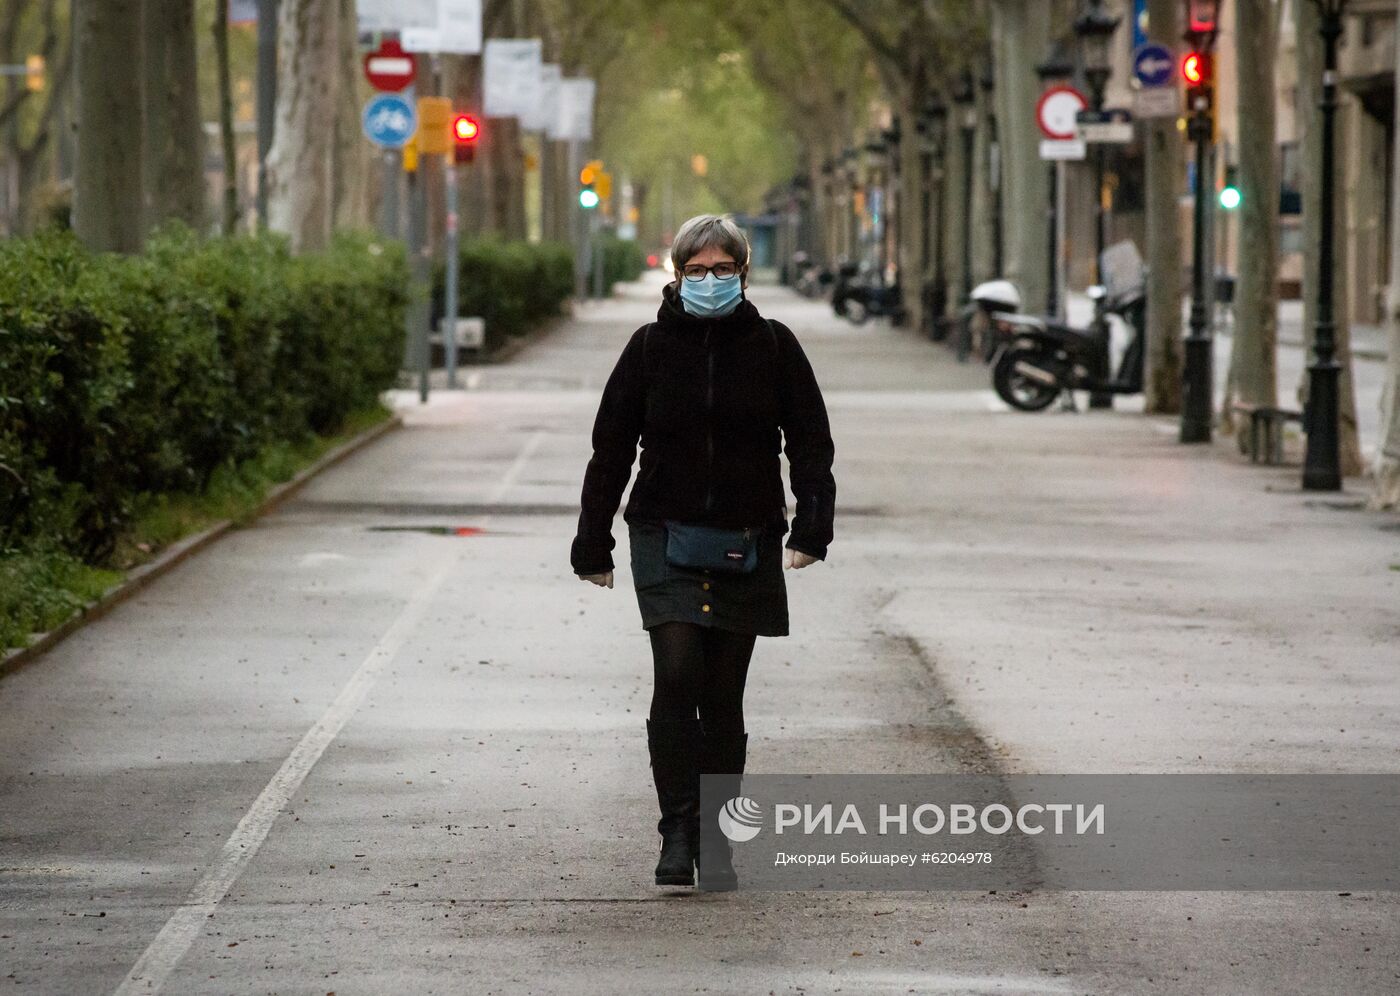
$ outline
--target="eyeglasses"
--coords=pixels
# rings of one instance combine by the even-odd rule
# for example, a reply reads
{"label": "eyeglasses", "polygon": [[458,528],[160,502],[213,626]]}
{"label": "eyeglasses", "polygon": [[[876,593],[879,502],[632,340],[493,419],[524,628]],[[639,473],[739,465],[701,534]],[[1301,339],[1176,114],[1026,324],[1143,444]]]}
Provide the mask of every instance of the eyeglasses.
{"label": "eyeglasses", "polygon": [[713,273],[718,280],[727,280],[737,276],[741,268],[739,264],[732,262],[722,262],[709,267],[698,264],[691,264],[684,267],[682,271],[686,280],[693,281],[703,280],[708,273]]}

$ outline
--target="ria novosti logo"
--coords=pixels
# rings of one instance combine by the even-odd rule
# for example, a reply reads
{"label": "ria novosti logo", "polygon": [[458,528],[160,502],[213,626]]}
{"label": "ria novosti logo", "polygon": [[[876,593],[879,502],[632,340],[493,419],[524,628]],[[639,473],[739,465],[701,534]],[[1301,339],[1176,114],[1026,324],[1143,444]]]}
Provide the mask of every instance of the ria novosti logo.
{"label": "ria novosti logo", "polygon": [[720,829],[729,840],[742,843],[752,840],[762,830],[762,810],[755,801],[746,797],[740,796],[731,799],[722,807],[717,818]]}

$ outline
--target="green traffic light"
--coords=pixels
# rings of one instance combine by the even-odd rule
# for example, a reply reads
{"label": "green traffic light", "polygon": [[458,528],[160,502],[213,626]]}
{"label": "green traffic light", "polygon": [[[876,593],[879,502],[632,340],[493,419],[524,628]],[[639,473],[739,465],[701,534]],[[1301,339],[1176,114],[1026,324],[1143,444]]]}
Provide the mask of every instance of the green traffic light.
{"label": "green traffic light", "polygon": [[585,189],[579,192],[579,203],[583,209],[590,210],[596,208],[600,199],[598,194],[593,189]]}
{"label": "green traffic light", "polygon": [[1231,211],[1236,210],[1240,205],[1242,201],[1242,194],[1238,187],[1230,186],[1226,186],[1220,191],[1219,198],[1220,205],[1224,210]]}

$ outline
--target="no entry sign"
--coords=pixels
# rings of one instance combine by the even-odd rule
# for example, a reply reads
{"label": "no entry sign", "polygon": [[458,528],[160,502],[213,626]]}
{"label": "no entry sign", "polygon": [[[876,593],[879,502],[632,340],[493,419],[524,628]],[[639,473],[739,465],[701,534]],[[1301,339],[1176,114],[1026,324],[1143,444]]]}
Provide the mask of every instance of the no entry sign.
{"label": "no entry sign", "polygon": [[1058,85],[1049,88],[1042,94],[1037,104],[1037,123],[1044,136],[1053,140],[1068,140],[1078,138],[1076,120],[1079,112],[1087,108],[1088,102],[1084,95],[1072,86]]}
{"label": "no entry sign", "polygon": [[377,90],[383,92],[396,92],[404,90],[414,82],[416,71],[416,61],[413,55],[404,51],[397,40],[385,40],[376,51],[368,53],[364,59],[364,69],[367,80]]}

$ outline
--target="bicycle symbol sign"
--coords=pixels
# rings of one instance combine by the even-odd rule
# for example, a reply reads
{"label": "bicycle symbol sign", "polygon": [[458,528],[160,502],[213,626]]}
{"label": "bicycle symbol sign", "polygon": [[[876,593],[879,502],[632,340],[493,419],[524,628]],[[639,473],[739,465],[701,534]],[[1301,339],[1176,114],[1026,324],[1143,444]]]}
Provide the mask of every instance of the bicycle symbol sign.
{"label": "bicycle symbol sign", "polygon": [[380,94],[369,101],[364,110],[362,118],[362,126],[364,133],[369,140],[382,148],[393,149],[402,148],[413,136],[417,127],[417,115],[413,104],[407,99],[397,94]]}

